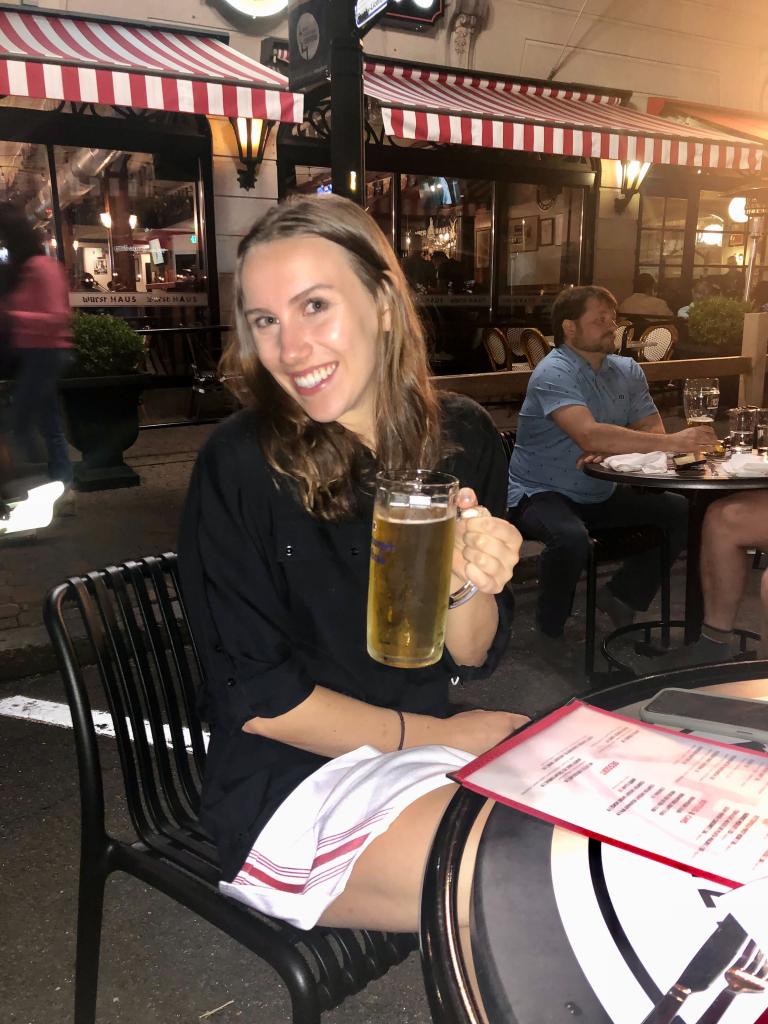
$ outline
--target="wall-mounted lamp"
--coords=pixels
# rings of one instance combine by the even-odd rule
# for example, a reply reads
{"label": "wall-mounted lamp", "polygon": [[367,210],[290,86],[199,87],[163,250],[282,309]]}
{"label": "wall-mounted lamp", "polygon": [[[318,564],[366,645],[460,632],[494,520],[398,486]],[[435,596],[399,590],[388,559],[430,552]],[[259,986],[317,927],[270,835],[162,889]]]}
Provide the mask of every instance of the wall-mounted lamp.
{"label": "wall-mounted lamp", "polygon": [[622,163],[621,172],[621,187],[622,197],[615,200],[616,211],[620,213],[624,211],[633,197],[638,191],[650,167],[650,163],[634,160]]}
{"label": "wall-mounted lamp", "polygon": [[267,141],[273,122],[255,118],[231,117],[229,119],[234,131],[238,150],[238,157],[243,166],[238,171],[238,182],[241,188],[248,190],[254,187],[260,165],[262,161]]}
{"label": "wall-mounted lamp", "polygon": [[103,227],[109,230],[112,226],[112,220],[111,215],[108,211],[104,211],[99,214],[99,219]]}
{"label": "wall-mounted lamp", "polygon": [[138,223],[138,219],[137,214],[133,213],[129,215],[128,220],[129,227],[131,230],[135,230]]}
{"label": "wall-mounted lamp", "polygon": [[74,239],[72,243],[73,250],[76,252],[78,251],[80,245],[79,240],[75,239]]}

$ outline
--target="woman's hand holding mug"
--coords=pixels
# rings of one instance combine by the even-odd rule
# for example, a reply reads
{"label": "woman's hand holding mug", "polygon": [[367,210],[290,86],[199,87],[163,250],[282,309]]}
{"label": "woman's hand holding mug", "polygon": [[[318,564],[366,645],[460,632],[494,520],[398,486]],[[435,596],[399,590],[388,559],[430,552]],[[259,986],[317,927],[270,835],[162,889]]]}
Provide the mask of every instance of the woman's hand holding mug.
{"label": "woman's hand holding mug", "polygon": [[500,593],[511,578],[519,560],[522,537],[518,530],[507,520],[491,516],[487,509],[479,505],[474,490],[464,487],[459,491],[457,504],[461,513],[456,528],[452,569],[457,581],[463,583],[468,580],[475,585],[480,592],[491,594]]}

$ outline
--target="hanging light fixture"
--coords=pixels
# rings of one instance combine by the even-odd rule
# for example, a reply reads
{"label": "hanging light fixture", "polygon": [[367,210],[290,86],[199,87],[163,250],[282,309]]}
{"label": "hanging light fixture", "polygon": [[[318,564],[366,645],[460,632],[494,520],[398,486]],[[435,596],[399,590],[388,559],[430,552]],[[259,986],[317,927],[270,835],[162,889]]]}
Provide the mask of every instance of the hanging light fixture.
{"label": "hanging light fixture", "polygon": [[263,159],[267,141],[273,122],[256,118],[230,117],[237,145],[239,160],[243,166],[238,171],[238,182],[241,188],[249,190],[254,187],[260,165]]}
{"label": "hanging light fixture", "polygon": [[728,208],[728,215],[731,222],[736,223],[747,223],[749,218],[746,212],[746,196],[736,196],[731,199]]}
{"label": "hanging light fixture", "polygon": [[615,204],[617,212],[622,212],[629,204],[633,196],[637,193],[651,166],[650,162],[643,162],[636,160],[621,163],[621,187],[622,197],[616,199]]}
{"label": "hanging light fixture", "polygon": [[99,214],[99,219],[103,227],[109,230],[112,226],[112,220],[111,215],[108,211],[104,211]]}
{"label": "hanging light fixture", "polygon": [[137,226],[138,222],[138,218],[135,213],[131,213],[128,218],[128,222],[130,230],[135,230]]}

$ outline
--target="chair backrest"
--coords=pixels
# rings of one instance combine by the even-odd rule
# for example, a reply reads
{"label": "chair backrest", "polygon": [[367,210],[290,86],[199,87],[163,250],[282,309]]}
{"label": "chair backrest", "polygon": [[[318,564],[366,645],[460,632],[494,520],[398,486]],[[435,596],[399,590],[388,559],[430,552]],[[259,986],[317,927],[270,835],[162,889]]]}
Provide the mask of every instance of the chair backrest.
{"label": "chair backrest", "polygon": [[551,348],[547,340],[541,332],[535,328],[526,328],[522,331],[521,338],[521,342],[525,351],[531,370],[550,352]]}
{"label": "chair backrest", "polygon": [[645,361],[661,361],[670,358],[677,338],[677,328],[672,324],[664,324],[650,327],[644,331],[639,340],[641,358]]}
{"label": "chair backrest", "polygon": [[166,554],[73,578],[53,589],[46,604],[46,623],[57,654],[72,714],[80,775],[84,841],[89,833],[95,844],[105,836],[104,799],[97,736],[83,666],[95,663],[112,719],[130,816],[139,839],[175,862],[215,881],[219,874],[215,849],[198,823],[200,787],[206,756],[206,738],[196,708],[196,686],[200,676],[200,666],[180,596],[175,555]]}
{"label": "chair backrest", "polygon": [[614,349],[616,353],[620,353],[632,340],[634,332],[634,326],[629,320],[618,320],[616,330],[614,336]]}
{"label": "chair backrest", "polygon": [[509,349],[513,355],[519,358],[526,358],[526,353],[521,340],[524,328],[508,328],[506,331],[506,338]]}
{"label": "chair backrest", "polygon": [[493,370],[504,370],[508,368],[509,358],[505,334],[500,328],[489,328],[483,332],[483,343],[487,354]]}

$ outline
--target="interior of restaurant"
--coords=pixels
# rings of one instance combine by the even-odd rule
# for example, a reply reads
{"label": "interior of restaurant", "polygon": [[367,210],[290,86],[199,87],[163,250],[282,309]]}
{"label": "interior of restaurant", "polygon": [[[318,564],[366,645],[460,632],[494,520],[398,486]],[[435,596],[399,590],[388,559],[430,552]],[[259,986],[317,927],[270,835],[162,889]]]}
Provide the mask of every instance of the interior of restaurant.
{"label": "interior of restaurant", "polygon": [[[10,201],[22,207],[38,230],[48,255],[62,257],[69,281],[71,306],[100,309],[157,327],[186,322],[197,307],[208,307],[208,263],[201,224],[201,178],[199,157],[183,147],[149,151],[131,147],[130,132],[123,132],[123,149],[113,145],[117,118],[107,115],[88,119],[104,129],[102,145],[61,144],[17,138],[0,140],[0,201]],[[5,97],[0,103],[14,107],[14,100]],[[73,121],[85,119],[69,114],[62,116]]]}

